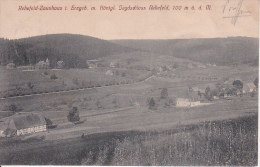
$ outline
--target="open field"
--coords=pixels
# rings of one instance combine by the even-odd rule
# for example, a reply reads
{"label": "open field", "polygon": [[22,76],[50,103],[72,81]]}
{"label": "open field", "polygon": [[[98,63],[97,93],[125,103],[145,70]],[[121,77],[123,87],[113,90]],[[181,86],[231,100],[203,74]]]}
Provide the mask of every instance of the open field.
{"label": "open field", "polygon": [[[76,137],[69,139],[50,141],[29,141],[25,142],[19,141],[0,141],[5,144],[1,145],[1,164],[18,164],[57,165],[55,164],[63,165],[118,165],[239,165],[247,165],[254,166],[257,162],[257,113],[256,115],[230,120],[206,122],[198,124],[192,124],[188,126],[179,125],[165,131],[137,131],[98,133],[91,135],[87,135],[83,137]],[[33,146],[37,144],[37,149]]]}
{"label": "open field", "polygon": [[[151,71],[140,71],[133,69],[125,70],[127,69],[112,68],[114,69],[106,68],[102,68],[100,69],[68,69],[50,70],[52,69],[44,70],[38,70],[24,71],[15,69],[11,70],[0,69],[1,82],[0,89],[0,94],[1,98],[3,98],[28,95],[62,91],[96,87],[105,86],[124,84],[128,84],[134,82],[139,82],[151,76]],[[106,72],[110,70],[113,75],[106,75]],[[52,78],[54,75],[56,78]],[[124,76],[121,75],[124,74]]]}

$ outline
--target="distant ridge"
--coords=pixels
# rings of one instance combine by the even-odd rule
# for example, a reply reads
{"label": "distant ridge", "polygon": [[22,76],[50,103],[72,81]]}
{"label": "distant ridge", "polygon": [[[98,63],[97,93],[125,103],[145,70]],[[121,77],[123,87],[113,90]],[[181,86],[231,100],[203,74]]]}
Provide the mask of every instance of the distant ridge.
{"label": "distant ridge", "polygon": [[97,59],[101,57],[105,57],[111,55],[127,53],[135,51],[141,51],[161,54],[168,55],[179,58],[186,59],[203,63],[215,63],[219,65],[236,65],[249,63],[253,65],[258,65],[259,49],[259,38],[237,37],[204,39],[178,39],[156,40],[112,40],[108,41],[88,36],[69,34],[54,34],[50,35],[47,35],[11,40],[0,38],[0,45],[1,65],[5,65],[10,62],[13,62],[17,65],[24,65],[35,64],[41,60],[45,60],[48,58],[52,67],[56,66],[56,61],[63,60],[67,68],[79,68],[86,67],[86,60],[93,59]]}
{"label": "distant ridge", "polygon": [[204,63],[215,63],[221,65],[234,65],[250,63],[257,65],[258,61],[259,53],[259,38],[239,37],[229,37],[227,38],[222,38],[188,39],[178,39],[156,40],[111,40],[111,42],[124,46],[151,52],[156,53],[169,55],[183,59],[187,59]]}
{"label": "distant ridge", "polygon": [[47,35],[25,38],[20,39],[16,40],[0,39],[0,44],[1,64],[4,65],[11,61],[18,65],[22,65],[35,64],[41,60],[45,60],[48,58],[50,61],[50,65],[53,67],[58,60],[63,60],[66,66],[70,68],[78,68],[86,66],[86,60],[91,59],[95,59],[113,54],[117,54],[121,53],[130,52],[134,50],[130,48],[115,44],[108,41],[103,40],[96,38],[88,36],[68,34],[53,34],[51,35]]}

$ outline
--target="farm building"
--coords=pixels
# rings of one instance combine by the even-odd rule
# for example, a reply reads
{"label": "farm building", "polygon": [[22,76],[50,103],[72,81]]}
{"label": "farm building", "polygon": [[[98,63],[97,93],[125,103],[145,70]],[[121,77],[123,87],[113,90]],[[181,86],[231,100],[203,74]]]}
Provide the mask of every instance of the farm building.
{"label": "farm building", "polygon": [[33,133],[46,131],[46,128],[47,124],[44,117],[40,114],[36,113],[20,113],[12,116],[3,118],[0,122],[0,136],[3,137],[8,137],[24,135]]}
{"label": "farm building", "polygon": [[206,68],[206,66],[201,64],[197,66],[200,68]]}
{"label": "farm building", "polygon": [[47,69],[49,67],[50,63],[47,57],[46,61],[39,61],[35,66],[36,69]]}
{"label": "farm building", "polygon": [[62,69],[65,65],[64,61],[58,61],[57,63],[57,67],[58,69]]}
{"label": "farm building", "polygon": [[113,72],[110,70],[109,70],[104,74],[108,75],[113,76]]}
{"label": "farm building", "polygon": [[244,84],[243,89],[243,93],[250,93],[254,91],[255,91],[256,87],[254,84],[254,83],[251,82],[249,83]]}
{"label": "farm building", "polygon": [[184,98],[178,98],[176,104],[177,107],[192,107],[199,106],[200,105],[200,101],[193,101],[193,102],[188,99]]}
{"label": "farm building", "polygon": [[17,69],[22,70],[32,70],[33,68],[33,66],[20,66],[18,67],[17,68]]}
{"label": "farm building", "polygon": [[35,65],[36,69],[42,69],[46,67],[45,62],[44,61],[40,61]]}
{"label": "farm building", "polygon": [[188,89],[185,93],[185,90],[182,95],[180,95],[176,102],[176,106],[179,107],[192,107],[199,106],[200,104],[201,97],[198,92],[193,90],[192,87],[189,87],[189,91]]}
{"label": "farm building", "polygon": [[16,68],[15,64],[13,63],[9,63],[6,65],[6,69],[12,69]]}
{"label": "farm building", "polygon": [[115,63],[111,62],[109,66],[109,67],[114,68],[115,68]]}
{"label": "farm building", "polygon": [[100,60],[87,60],[87,65],[88,63],[89,68],[97,68],[99,63],[100,63]]}

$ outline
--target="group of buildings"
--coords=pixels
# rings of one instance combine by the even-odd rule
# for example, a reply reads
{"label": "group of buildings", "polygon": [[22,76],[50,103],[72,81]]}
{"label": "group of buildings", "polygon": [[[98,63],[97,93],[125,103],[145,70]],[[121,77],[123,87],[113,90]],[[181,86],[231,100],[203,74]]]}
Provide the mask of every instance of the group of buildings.
{"label": "group of buildings", "polygon": [[[50,67],[50,62],[48,58],[44,61],[45,60],[40,60],[37,64],[33,65],[25,66],[19,66],[17,67],[13,62],[9,63],[6,65],[6,69],[15,69],[15,68],[23,70],[43,69],[49,69]],[[55,68],[60,69],[64,68],[65,64],[64,61],[60,60],[61,61],[57,61],[55,67]]]}
{"label": "group of buildings", "polygon": [[248,94],[255,92],[257,92],[257,88],[253,82],[248,82],[244,84],[243,83],[243,88],[240,90],[235,89],[233,86],[229,85],[223,85],[217,89],[216,86],[212,84],[206,85],[206,87],[200,88],[193,86],[195,87],[190,87],[187,91],[183,93],[183,95],[178,98],[177,99],[176,106],[179,107],[193,107],[208,104],[206,103],[200,103],[206,100],[212,100],[210,101],[228,98],[239,95]]}

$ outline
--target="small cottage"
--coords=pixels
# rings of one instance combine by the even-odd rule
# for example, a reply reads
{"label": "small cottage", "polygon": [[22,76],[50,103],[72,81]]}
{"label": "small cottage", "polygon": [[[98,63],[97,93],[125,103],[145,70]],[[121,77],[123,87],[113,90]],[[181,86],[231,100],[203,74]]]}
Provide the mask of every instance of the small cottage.
{"label": "small cottage", "polygon": [[115,63],[111,62],[109,66],[109,67],[114,68],[115,68]]}
{"label": "small cottage", "polygon": [[46,63],[43,61],[39,61],[35,66],[36,69],[42,69],[46,68]]}
{"label": "small cottage", "polygon": [[17,66],[13,63],[9,63],[6,65],[6,69],[15,69],[16,67]]}
{"label": "small cottage", "polygon": [[46,61],[39,61],[35,66],[36,69],[45,69],[49,68],[50,64],[49,60],[47,57]]}
{"label": "small cottage", "polygon": [[65,65],[64,61],[58,61],[57,63],[57,67],[58,69],[62,69]]}
{"label": "small cottage", "polygon": [[192,107],[199,106],[200,105],[200,101],[190,101],[189,99],[183,98],[178,98],[176,104],[177,107]]}
{"label": "small cottage", "polygon": [[100,63],[100,60],[87,60],[88,67],[91,69],[92,68],[97,68],[99,63]]}
{"label": "small cottage", "polygon": [[105,74],[108,75],[113,76],[113,74],[112,70],[108,70]]}
{"label": "small cottage", "polygon": [[256,87],[254,84],[254,83],[251,82],[249,83],[244,84],[243,89],[243,93],[250,93],[254,91],[255,91]]}

